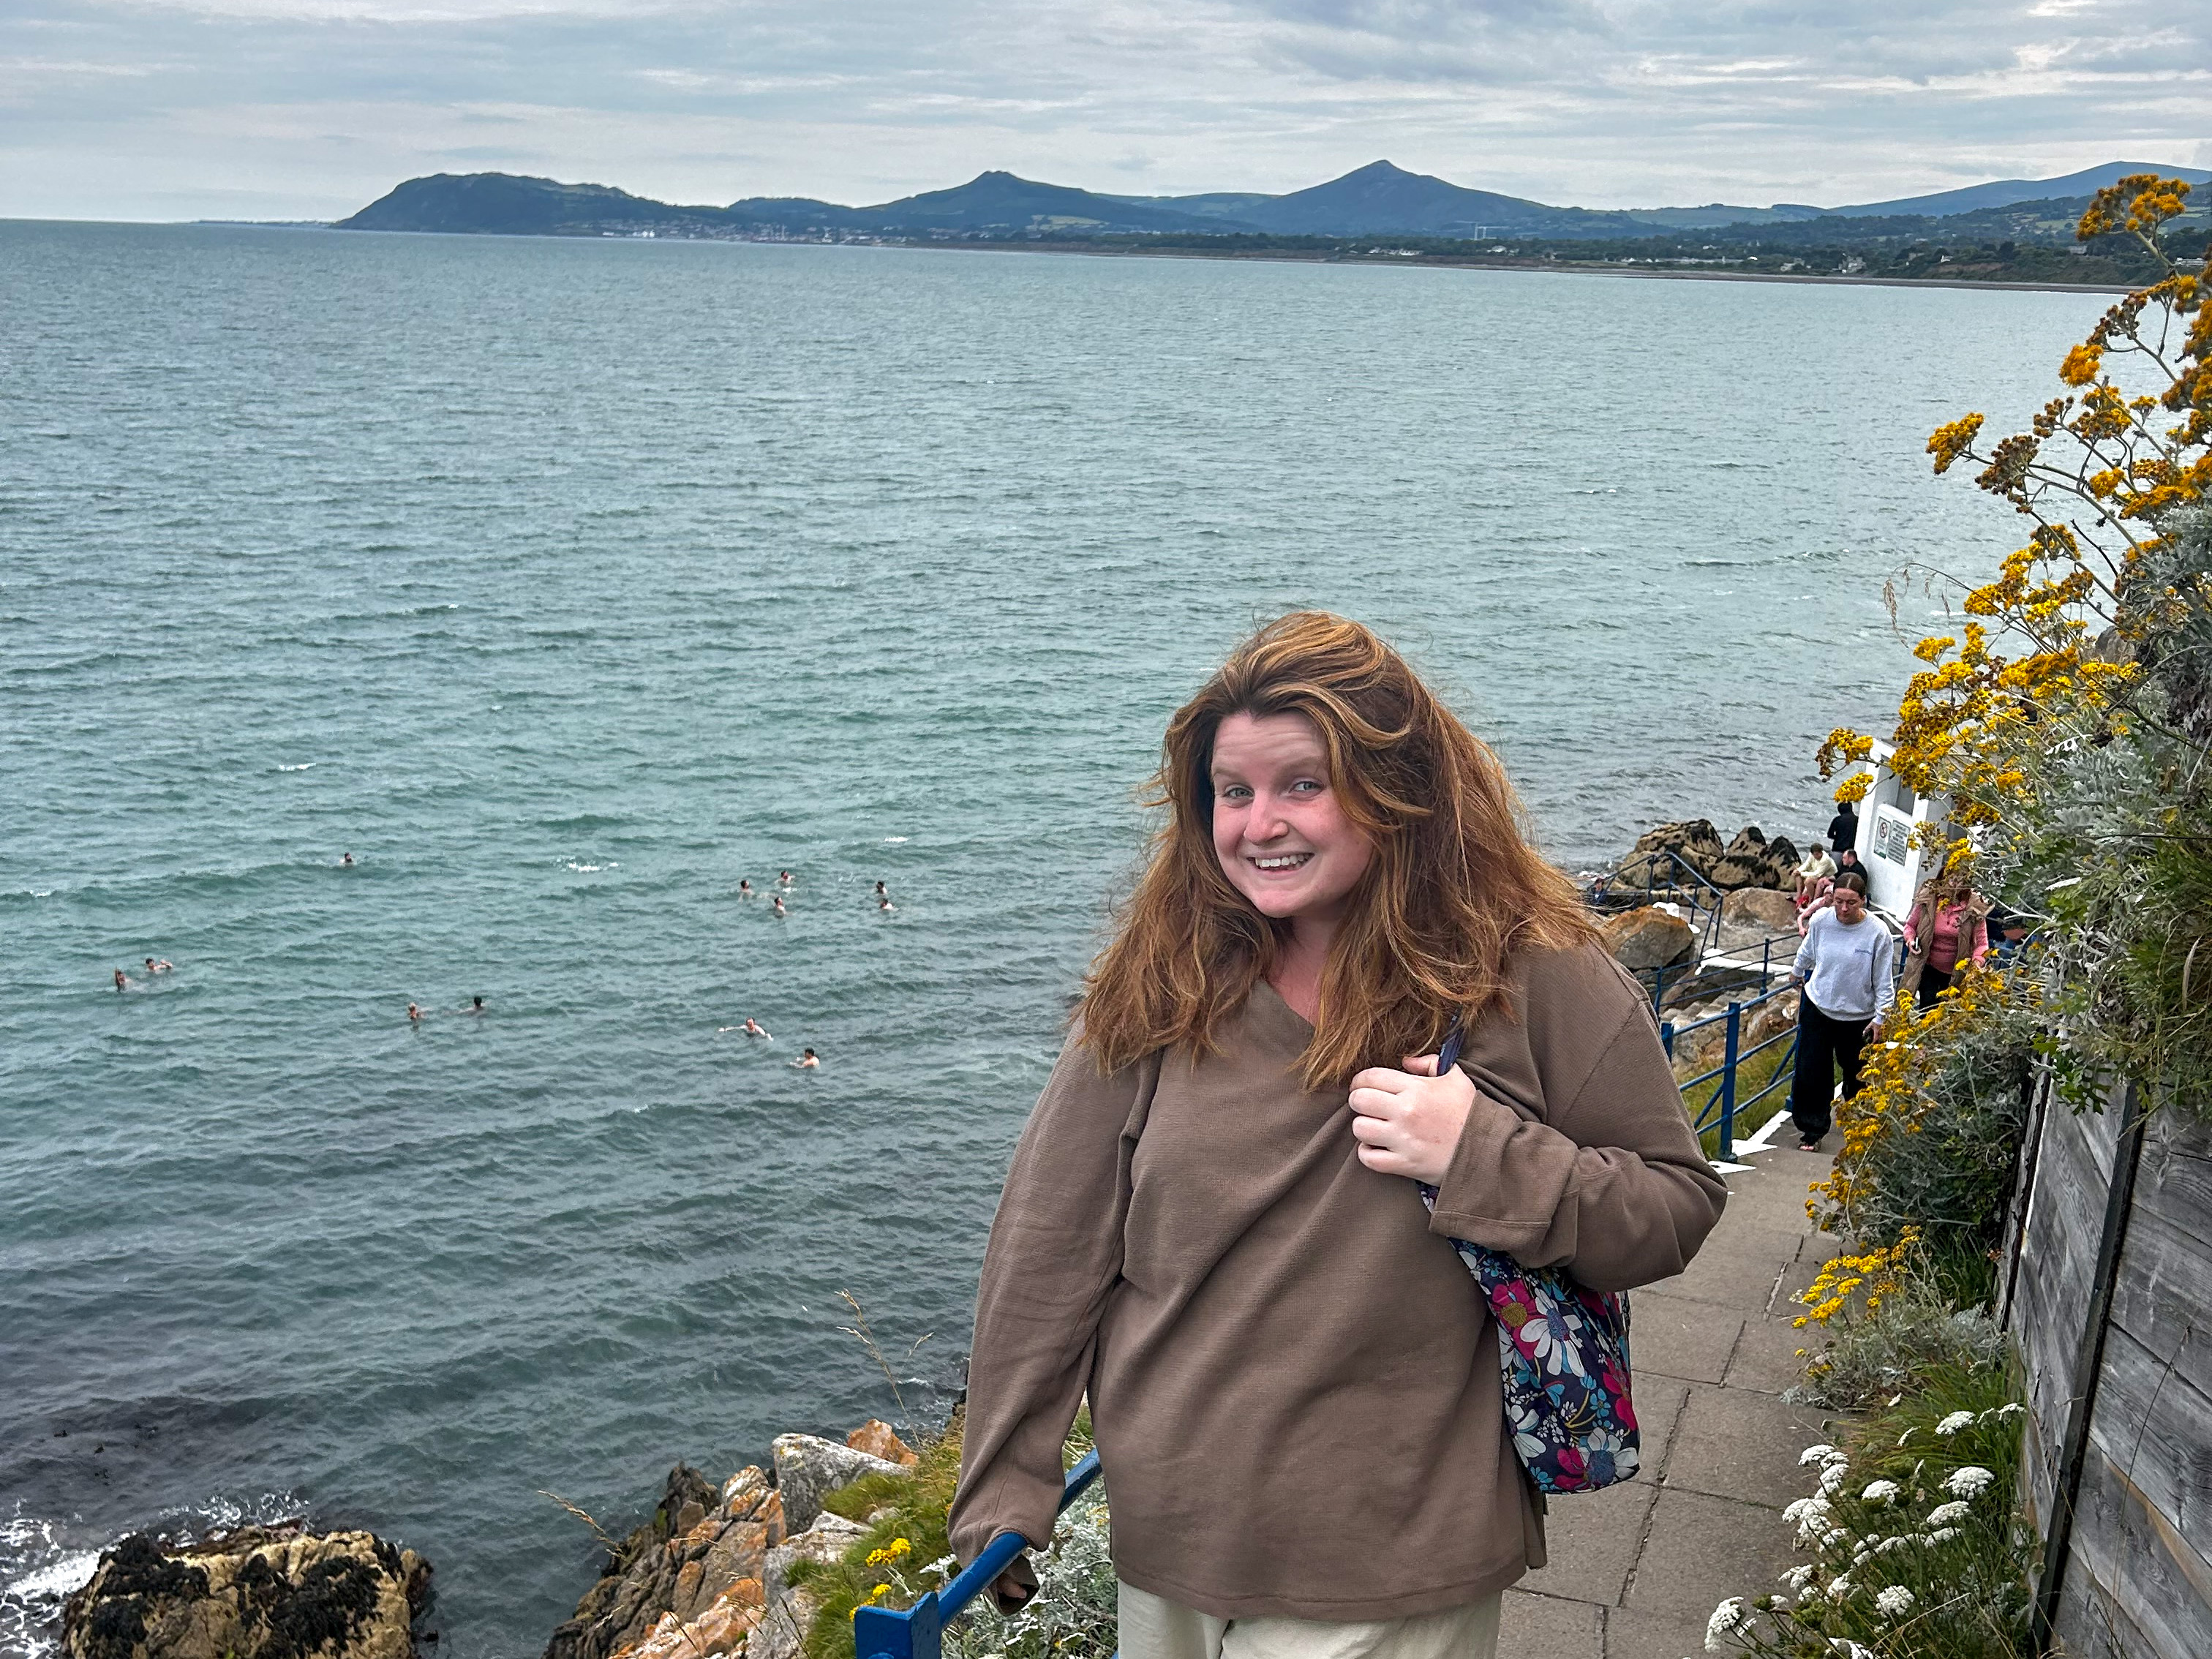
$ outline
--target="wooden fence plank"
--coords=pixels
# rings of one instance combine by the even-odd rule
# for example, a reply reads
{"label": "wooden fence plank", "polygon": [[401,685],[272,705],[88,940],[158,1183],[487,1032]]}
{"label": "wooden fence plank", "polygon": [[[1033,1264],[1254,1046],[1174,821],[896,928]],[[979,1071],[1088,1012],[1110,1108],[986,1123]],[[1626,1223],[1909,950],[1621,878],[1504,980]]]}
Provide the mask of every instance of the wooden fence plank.
{"label": "wooden fence plank", "polygon": [[2139,1204],[2131,1217],[2112,1304],[2112,1321],[2160,1361],[2170,1364],[2201,1395],[2212,1398],[2212,1246],[2184,1231],[2161,1213]]}
{"label": "wooden fence plank", "polygon": [[[2201,1559],[2212,1553],[2212,1400],[2176,1373],[2178,1368],[2142,1346],[2125,1330],[2115,1325],[2109,1332],[2091,1431],[2092,1440]],[[2212,1566],[2207,1566],[2206,1582],[2212,1585]]]}
{"label": "wooden fence plank", "polygon": [[2093,1443],[2085,1459],[2064,1600],[2058,1626],[2070,1654],[2115,1653],[2130,1659],[2203,1659],[2212,1653],[2212,1565],[2174,1530],[2146,1493],[2136,1486]]}

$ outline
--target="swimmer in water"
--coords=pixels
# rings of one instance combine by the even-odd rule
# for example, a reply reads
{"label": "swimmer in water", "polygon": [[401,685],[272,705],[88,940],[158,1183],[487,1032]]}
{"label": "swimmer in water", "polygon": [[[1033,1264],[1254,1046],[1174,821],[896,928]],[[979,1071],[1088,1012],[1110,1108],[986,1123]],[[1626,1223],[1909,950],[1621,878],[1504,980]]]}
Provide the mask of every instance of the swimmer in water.
{"label": "swimmer in water", "polygon": [[793,884],[793,877],[792,872],[787,869],[780,871],[778,880],[779,886],[787,889]]}
{"label": "swimmer in water", "polygon": [[879,913],[887,914],[893,913],[896,908],[887,895],[878,896],[878,902]]}
{"label": "swimmer in water", "polygon": [[782,895],[779,893],[773,896],[773,914],[779,918],[787,916],[787,912]]}
{"label": "swimmer in water", "polygon": [[422,1018],[422,1013],[416,1002],[410,1001],[407,1009],[407,1018],[413,1023],[419,1023]]}
{"label": "swimmer in water", "polygon": [[340,861],[341,866],[349,867],[353,866],[355,861],[349,851],[343,854]]}
{"label": "swimmer in water", "polygon": [[803,1055],[790,1063],[794,1069],[817,1069],[820,1063],[814,1049],[810,1047],[805,1048]]}
{"label": "swimmer in water", "polygon": [[741,1029],[747,1036],[757,1039],[770,1039],[771,1034],[753,1018],[749,1016],[744,1021]]}
{"label": "swimmer in water", "polygon": [[879,901],[888,897],[887,884],[884,880],[879,879],[874,884],[874,895]]}
{"label": "swimmer in water", "polygon": [[742,900],[755,898],[757,895],[751,887],[748,878],[741,878],[738,892],[738,898]]}
{"label": "swimmer in water", "polygon": [[145,959],[145,966],[149,975],[173,971],[173,963],[167,959],[158,959],[150,957]]}
{"label": "swimmer in water", "polygon": [[124,970],[118,968],[114,970],[113,978],[115,989],[120,994],[125,990],[128,981]]}
{"label": "swimmer in water", "polygon": [[475,1015],[483,1015],[486,1011],[482,995],[477,995],[472,998],[472,1006],[464,1012]]}

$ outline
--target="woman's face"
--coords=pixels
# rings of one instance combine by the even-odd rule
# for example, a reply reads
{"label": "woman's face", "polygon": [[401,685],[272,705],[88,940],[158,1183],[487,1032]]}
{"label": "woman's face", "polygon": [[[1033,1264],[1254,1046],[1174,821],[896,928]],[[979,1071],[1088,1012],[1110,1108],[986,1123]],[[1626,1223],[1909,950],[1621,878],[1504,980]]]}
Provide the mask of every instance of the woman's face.
{"label": "woman's face", "polygon": [[1240,713],[1224,718],[1216,733],[1210,773],[1215,794],[1212,837],[1227,878],[1266,916],[1334,923],[1370,860],[1372,845],[1346,816],[1328,778],[1325,748],[1311,720],[1299,713],[1258,716]]}

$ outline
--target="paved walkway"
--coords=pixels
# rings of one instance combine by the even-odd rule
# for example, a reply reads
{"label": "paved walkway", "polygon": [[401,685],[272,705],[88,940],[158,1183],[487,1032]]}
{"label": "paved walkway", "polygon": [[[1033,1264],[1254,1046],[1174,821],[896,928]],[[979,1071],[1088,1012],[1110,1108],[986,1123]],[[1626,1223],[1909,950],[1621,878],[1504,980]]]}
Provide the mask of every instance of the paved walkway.
{"label": "paved walkway", "polygon": [[1786,1404],[1778,1395],[1802,1374],[1795,1351],[1808,1345],[1790,1299],[1832,1254],[1833,1239],[1813,1231],[1803,1208],[1808,1184],[1824,1174],[1832,1155],[1799,1152],[1786,1124],[1776,1133],[1787,1146],[1739,1155],[1753,1170],[1726,1176],[1732,1195],[1722,1221],[1685,1274],[1632,1293],[1632,1361],[1645,1473],[1625,1486],[1551,1500],[1547,1521],[1550,1563],[1506,1595],[1500,1659],[1702,1659],[1707,1618],[1723,1596],[1766,1595],[1796,1558],[1780,1508],[1812,1490],[1811,1473],[1797,1467],[1800,1450],[1821,1437],[1820,1412]]}

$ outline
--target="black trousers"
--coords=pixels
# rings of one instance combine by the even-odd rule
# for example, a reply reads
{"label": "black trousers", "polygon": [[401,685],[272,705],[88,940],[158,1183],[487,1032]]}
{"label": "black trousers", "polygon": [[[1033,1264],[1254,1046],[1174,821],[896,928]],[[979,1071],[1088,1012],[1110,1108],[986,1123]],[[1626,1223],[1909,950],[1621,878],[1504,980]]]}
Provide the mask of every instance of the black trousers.
{"label": "black trousers", "polygon": [[1861,1057],[1871,1021],[1867,1018],[1838,1019],[1822,1012],[1801,993],[1799,1022],[1790,1101],[1790,1115],[1802,1139],[1818,1140],[1832,1127],[1832,1106],[1837,1065],[1841,1064],[1844,1098],[1854,1097],[1861,1087]]}
{"label": "black trousers", "polygon": [[1949,991],[1956,968],[1951,969],[1937,969],[1931,966],[1923,966],[1916,994],[1916,1002],[1923,1008]]}

